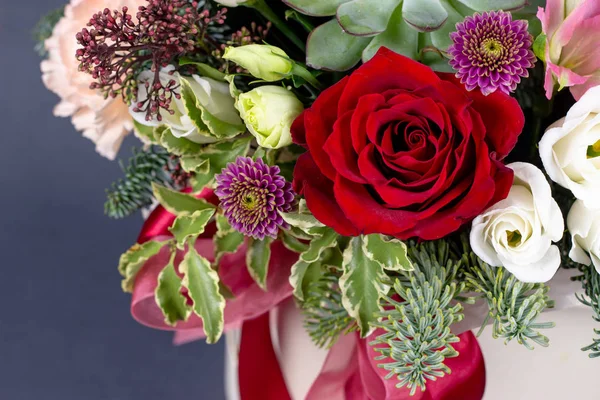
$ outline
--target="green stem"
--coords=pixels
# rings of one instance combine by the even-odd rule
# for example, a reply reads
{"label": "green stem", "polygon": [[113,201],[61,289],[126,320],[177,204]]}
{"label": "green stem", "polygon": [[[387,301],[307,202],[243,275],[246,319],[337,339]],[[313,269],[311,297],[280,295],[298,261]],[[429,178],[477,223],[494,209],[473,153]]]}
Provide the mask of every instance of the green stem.
{"label": "green stem", "polygon": [[541,130],[543,118],[541,116],[537,116],[536,115],[532,134],[532,138],[530,152],[530,160],[532,160],[536,159],[536,157],[538,150],[538,143],[540,139],[541,134]]}
{"label": "green stem", "polygon": [[305,50],[305,44],[287,25],[267,4],[264,0],[251,0],[244,4],[244,5],[255,9],[267,19],[286,36],[292,42],[301,50],[304,52]]}
{"label": "green stem", "polygon": [[292,74],[299,77],[303,79],[315,88],[321,90],[323,89],[323,85],[304,67],[296,63],[293,64]]}
{"label": "green stem", "polygon": [[534,116],[535,120],[533,129],[531,146],[530,159],[535,159],[538,152],[538,144],[540,140],[542,133],[542,126],[544,119],[548,117],[551,113],[553,109],[555,97],[553,96],[543,109],[535,108],[534,106]]}
{"label": "green stem", "polygon": [[286,12],[286,20],[293,19],[303,26],[304,29],[309,33],[313,31],[314,29],[314,25],[306,18],[298,12],[294,10],[289,10],[287,11]]}

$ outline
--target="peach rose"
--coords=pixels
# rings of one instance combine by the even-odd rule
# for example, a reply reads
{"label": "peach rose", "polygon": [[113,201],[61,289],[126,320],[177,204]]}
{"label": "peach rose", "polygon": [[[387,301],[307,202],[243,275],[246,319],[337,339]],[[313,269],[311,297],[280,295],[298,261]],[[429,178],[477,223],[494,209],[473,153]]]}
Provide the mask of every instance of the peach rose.
{"label": "peach rose", "polygon": [[78,45],[75,36],[86,25],[93,14],[106,8],[113,9],[119,9],[126,5],[132,11],[147,2],[143,0],[71,0],[65,9],[65,15],[56,25],[50,38],[44,43],[48,53],[48,59],[43,61],[41,65],[43,76],[43,81],[47,88],[59,96],[61,100],[54,109],[54,115],[62,117],[70,117],[75,128],[96,144],[96,149],[101,155],[110,159],[114,159],[124,138],[133,128],[133,122],[126,104],[118,97],[114,99],[106,99],[97,91],[92,91],[89,86],[92,81],[92,76],[78,70],[79,63],[76,59],[75,55]]}

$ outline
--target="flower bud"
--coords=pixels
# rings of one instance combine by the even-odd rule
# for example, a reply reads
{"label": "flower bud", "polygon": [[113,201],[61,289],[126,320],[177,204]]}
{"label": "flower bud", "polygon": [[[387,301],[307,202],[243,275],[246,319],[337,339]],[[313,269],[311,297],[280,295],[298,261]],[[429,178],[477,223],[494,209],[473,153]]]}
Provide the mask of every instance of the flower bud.
{"label": "flower bud", "polygon": [[292,71],[294,64],[284,51],[277,47],[266,45],[253,44],[249,45],[236,47],[228,47],[225,51],[223,58],[232,61],[250,72],[254,77],[271,82],[280,80],[290,75]]}
{"label": "flower bud", "polygon": [[263,86],[254,89],[249,92],[241,94],[238,99],[236,106],[249,131],[255,136],[260,146],[268,148],[280,148],[292,144],[291,130],[291,126],[293,122],[304,110],[303,104],[299,101],[293,93],[283,87],[275,86]]}

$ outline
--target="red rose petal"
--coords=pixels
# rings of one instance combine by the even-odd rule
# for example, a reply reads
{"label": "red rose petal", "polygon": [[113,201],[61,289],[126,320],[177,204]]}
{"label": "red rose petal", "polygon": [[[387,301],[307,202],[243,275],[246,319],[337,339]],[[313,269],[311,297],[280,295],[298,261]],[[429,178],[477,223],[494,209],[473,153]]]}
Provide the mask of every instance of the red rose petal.
{"label": "red rose petal", "polygon": [[363,234],[379,233],[392,235],[399,229],[409,230],[418,222],[415,213],[409,211],[388,209],[377,202],[369,192],[364,185],[357,184],[346,179],[338,175],[334,185],[334,191],[336,199],[345,214],[348,218],[359,230]]}
{"label": "red rose petal", "polygon": [[438,76],[428,67],[411,59],[398,54],[386,48],[382,47],[372,59],[361,66],[351,75],[343,94],[339,100],[338,110],[339,114],[355,108],[360,97],[373,93],[381,93],[389,89],[403,89],[408,91],[416,89],[422,86],[434,83],[439,81]]}
{"label": "red rose petal", "polygon": [[322,92],[315,102],[312,107],[304,112],[305,118],[306,141],[310,152],[314,161],[318,166],[321,172],[327,176],[331,180],[335,179],[336,172],[330,161],[329,156],[324,151],[323,147],[327,139],[333,131],[333,127],[338,117],[335,105],[345,88],[348,78],[345,78],[335,85]]}
{"label": "red rose petal", "polygon": [[[473,100],[472,107],[480,114],[486,129],[487,139],[492,147],[492,151],[497,153],[498,159],[502,159],[508,155],[516,145],[519,136],[524,128],[525,118],[522,110],[516,100],[510,96],[498,91],[486,96],[482,94],[478,89],[467,93]],[[445,73],[438,73],[441,79],[453,83],[457,85],[461,85],[459,81],[453,74]]]}
{"label": "red rose petal", "polygon": [[291,133],[293,142],[303,147],[307,148],[306,138],[305,119],[305,112],[304,112],[296,118],[293,123],[291,127]]}
{"label": "red rose petal", "polygon": [[364,184],[368,182],[361,176],[357,163],[358,161],[358,156],[354,149],[350,140],[348,140],[351,130],[351,121],[353,114],[351,110],[339,118],[334,126],[333,132],[324,145],[325,152],[329,155],[331,162],[338,173],[343,175],[347,178],[356,182]]}
{"label": "red rose petal", "polygon": [[523,114],[515,101],[499,92],[485,97],[478,91],[469,92],[451,75],[434,73],[430,68],[383,48],[373,59],[356,70],[353,74],[324,92],[293,126],[294,141],[301,145],[306,143],[309,153],[300,157],[296,165],[294,184],[298,191],[306,197],[308,207],[320,221],[344,235],[380,233],[393,235],[401,239],[416,237],[427,240],[443,237],[457,230],[491,205],[507,196],[513,179],[512,172],[496,159],[505,156],[514,146],[523,126]]}
{"label": "red rose petal", "polygon": [[321,174],[317,166],[309,153],[305,153],[299,157],[294,172],[294,181],[295,189],[298,193],[303,194],[307,202],[307,206],[316,218],[324,224],[331,227],[337,232],[342,235],[349,236],[356,236],[360,233],[354,225],[347,219],[336,201],[333,191],[333,182]]}
{"label": "red rose petal", "polygon": [[385,98],[379,94],[371,94],[360,98],[357,105],[356,109],[354,110],[351,122],[351,132],[352,144],[357,154],[359,154],[367,144],[368,141],[366,132],[366,128],[368,117],[375,111],[385,106]]}

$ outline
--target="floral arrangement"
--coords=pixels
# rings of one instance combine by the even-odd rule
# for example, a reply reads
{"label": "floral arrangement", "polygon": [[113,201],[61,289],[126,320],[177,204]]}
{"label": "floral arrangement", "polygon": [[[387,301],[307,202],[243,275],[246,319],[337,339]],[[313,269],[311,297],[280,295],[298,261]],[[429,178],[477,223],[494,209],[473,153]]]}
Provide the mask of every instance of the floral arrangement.
{"label": "floral arrangement", "polygon": [[[147,217],[138,241],[119,259],[123,290],[132,293],[132,315],[147,326],[176,331],[178,343],[204,337],[209,343],[261,315],[292,295],[304,316],[304,327],[317,347],[332,348],[352,337],[351,354],[341,381],[348,398],[395,398],[394,391],[417,397],[427,389],[434,398],[444,398],[438,382],[460,378],[446,375],[481,355],[470,346],[477,342],[458,328],[468,308],[477,303],[486,306],[480,335],[489,324],[493,336],[531,348],[550,345],[543,332],[554,325],[537,319],[545,309],[553,307],[548,284],[560,268],[577,269],[585,295],[578,297],[600,322],[600,122],[600,2],[593,0],[384,0],[75,0],[44,18],[36,29],[44,84],[61,98],[54,114],[71,118],[75,129],[94,142],[99,154],[114,160],[125,136],[132,132],[140,141],[124,171],[124,177],[107,190],[106,215],[121,219],[142,210]],[[583,348],[592,357],[600,356],[600,338]],[[477,384],[463,398],[482,398]]]}

